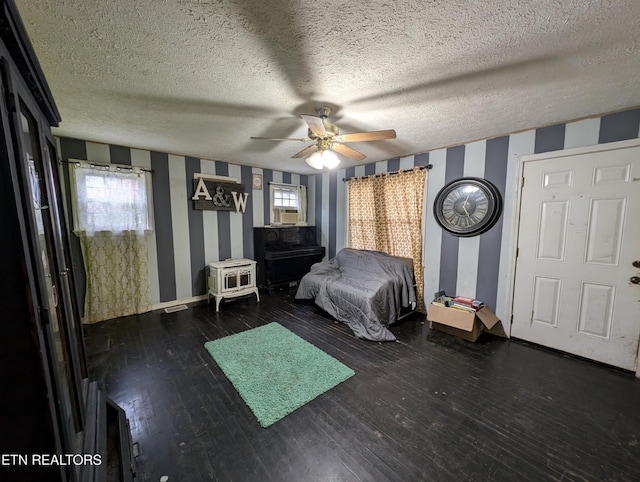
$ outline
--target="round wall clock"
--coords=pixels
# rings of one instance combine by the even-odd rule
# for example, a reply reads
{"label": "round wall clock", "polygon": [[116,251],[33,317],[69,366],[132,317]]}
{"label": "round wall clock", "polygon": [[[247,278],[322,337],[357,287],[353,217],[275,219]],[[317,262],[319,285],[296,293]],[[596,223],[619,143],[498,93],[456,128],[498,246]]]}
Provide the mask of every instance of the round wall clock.
{"label": "round wall clock", "polygon": [[484,179],[472,177],[465,177],[453,181],[444,186],[437,195],[434,204],[434,216],[441,227],[455,236],[464,237],[475,236],[485,232],[495,224],[500,216],[502,208],[502,199],[499,191],[492,183]]}

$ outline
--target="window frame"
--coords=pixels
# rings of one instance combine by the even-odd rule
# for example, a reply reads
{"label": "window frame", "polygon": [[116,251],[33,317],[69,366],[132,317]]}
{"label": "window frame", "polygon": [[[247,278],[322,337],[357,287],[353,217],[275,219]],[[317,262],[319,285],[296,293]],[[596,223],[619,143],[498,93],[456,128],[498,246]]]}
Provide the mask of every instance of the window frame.
{"label": "window frame", "polygon": [[[73,231],[76,235],[82,232],[90,234],[94,232],[105,231],[117,233],[121,233],[127,231],[133,231],[148,234],[154,231],[154,216],[151,171],[141,167],[126,165],[107,163],[109,164],[73,159],[69,159],[70,169],[70,177],[73,220]],[[85,169],[94,169],[100,172],[102,177],[108,177],[109,173],[118,174],[133,174],[144,177],[142,183],[144,187],[143,197],[145,198],[146,212],[146,225],[134,227],[130,229],[121,229],[117,226],[99,226],[98,229],[87,229],[88,227],[80,217],[79,209],[78,182],[76,175],[76,168]]]}
{"label": "window frame", "polygon": [[[306,188],[306,186],[294,184],[290,184],[275,182],[269,182],[269,200],[270,206],[269,213],[269,222],[272,226],[281,224],[279,213],[296,213],[300,217],[301,211],[303,215],[303,222],[306,223],[307,217],[306,213],[301,208],[300,192],[302,188]],[[276,199],[282,199],[291,202],[295,199],[295,206],[291,205],[276,205]],[[283,197],[278,197],[277,193],[282,193]]]}

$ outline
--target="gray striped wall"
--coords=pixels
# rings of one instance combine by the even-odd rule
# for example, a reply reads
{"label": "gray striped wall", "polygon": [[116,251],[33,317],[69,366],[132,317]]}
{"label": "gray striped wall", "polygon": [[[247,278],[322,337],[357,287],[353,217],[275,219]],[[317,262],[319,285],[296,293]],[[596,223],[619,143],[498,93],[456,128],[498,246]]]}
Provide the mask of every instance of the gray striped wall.
{"label": "gray striped wall", "polygon": [[[228,258],[253,258],[253,239],[252,228],[269,222],[269,181],[308,185],[308,176],[246,166],[113,145],[100,144],[71,138],[58,138],[58,148],[61,160],[78,159],[104,163],[128,164],[152,169],[153,206],[155,227],[154,233],[148,240],[152,303],[155,308],[189,300],[206,294],[205,267],[207,263]],[[249,196],[245,213],[193,210],[191,206],[190,197],[193,192],[193,173],[213,174],[234,177],[244,184]],[[84,286],[84,274],[78,241],[72,234],[73,264],[80,287]],[[263,174],[263,190],[252,190],[252,173]],[[68,185],[68,164],[64,164],[63,177]],[[313,186],[308,195],[313,198]],[[71,206],[67,195],[66,205]],[[84,299],[82,292],[79,299]]]}
{"label": "gray striped wall", "polygon": [[[135,165],[153,169],[155,235],[149,238],[152,301],[155,307],[200,296],[206,293],[204,267],[207,262],[233,257],[253,257],[252,227],[264,225],[269,219],[268,181],[298,183],[308,186],[308,222],[319,227],[320,243],[326,247],[328,259],[346,245],[346,188],[343,178],[387,172],[430,164],[434,167],[429,173],[425,234],[425,299],[429,301],[433,292],[439,289],[484,300],[504,320],[506,315],[509,278],[509,252],[502,247],[511,245],[512,219],[515,206],[518,158],[523,155],[573,148],[640,137],[640,108],[628,111],[541,128],[414,155],[309,176],[118,146],[67,138],[58,139],[58,151],[63,161],[70,158]],[[431,206],[437,193],[448,181],[463,176],[476,176],[488,178],[499,188],[506,202],[501,220],[488,232],[475,238],[457,238],[441,230],[434,219]],[[188,199],[194,172],[234,176],[249,189],[250,197],[245,214],[191,210]],[[77,241],[72,234],[74,268],[80,286],[84,286],[84,275]],[[260,173],[263,177],[263,191],[251,190],[251,173]],[[65,168],[62,176],[68,184],[68,173]]]}
{"label": "gray striped wall", "polygon": [[[432,151],[427,153],[347,168],[310,177],[309,184],[315,186],[315,221],[321,232],[321,242],[326,248],[329,258],[346,245],[346,187],[343,178],[407,169],[420,165],[433,164],[428,179],[424,270],[425,288],[425,300],[429,301],[436,290],[443,289],[448,293],[474,297],[484,300],[501,319],[506,319],[508,311],[507,301],[510,278],[509,248],[512,244],[513,216],[517,193],[518,160],[520,156],[631,139],[640,137],[640,108],[612,114],[545,127]],[[504,200],[504,211],[498,223],[487,233],[471,238],[457,238],[442,230],[435,221],[432,208],[436,194],[447,182],[462,176],[486,177],[500,189]]]}

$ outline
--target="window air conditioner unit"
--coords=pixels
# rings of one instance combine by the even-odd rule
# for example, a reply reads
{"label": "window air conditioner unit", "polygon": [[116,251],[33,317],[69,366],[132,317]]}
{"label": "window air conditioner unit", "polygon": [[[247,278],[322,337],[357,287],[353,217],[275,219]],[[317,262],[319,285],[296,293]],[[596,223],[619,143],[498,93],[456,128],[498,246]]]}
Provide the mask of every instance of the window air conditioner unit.
{"label": "window air conditioner unit", "polygon": [[282,212],[284,213],[280,213],[280,220],[282,224],[297,224],[298,220],[298,214],[297,212],[293,213],[288,213]]}

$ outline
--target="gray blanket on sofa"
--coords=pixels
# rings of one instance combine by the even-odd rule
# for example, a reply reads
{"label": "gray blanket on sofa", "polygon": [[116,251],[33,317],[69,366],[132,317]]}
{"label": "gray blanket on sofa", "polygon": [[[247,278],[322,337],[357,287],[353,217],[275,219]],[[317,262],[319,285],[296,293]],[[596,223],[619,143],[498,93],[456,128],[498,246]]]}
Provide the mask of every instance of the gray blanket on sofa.
{"label": "gray blanket on sofa", "polygon": [[400,259],[381,252],[344,248],[328,262],[314,264],[299,284],[295,299],[314,299],[316,304],[336,319],[345,323],[350,327],[356,337],[377,341],[393,341],[396,337],[385,327],[397,321],[401,307],[415,307],[414,273],[408,265]]}

